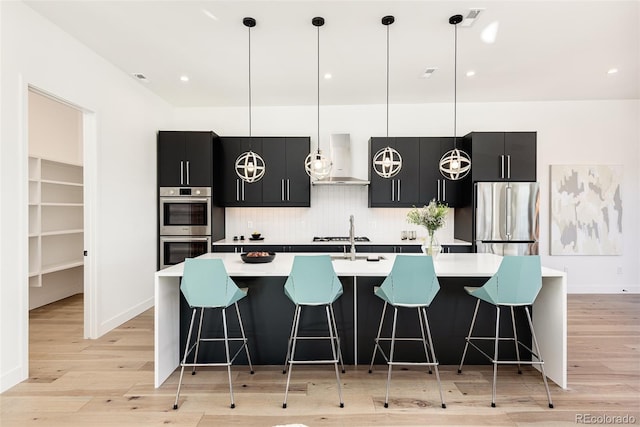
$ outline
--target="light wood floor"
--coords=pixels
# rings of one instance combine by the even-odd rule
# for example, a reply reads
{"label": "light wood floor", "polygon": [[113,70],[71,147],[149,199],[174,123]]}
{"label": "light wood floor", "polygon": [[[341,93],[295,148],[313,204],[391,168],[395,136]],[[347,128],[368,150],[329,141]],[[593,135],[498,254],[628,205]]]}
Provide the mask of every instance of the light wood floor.
{"label": "light wood floor", "polygon": [[497,408],[491,408],[491,369],[487,366],[469,366],[458,376],[455,366],[441,366],[441,374],[447,409],[440,408],[434,376],[417,369],[394,371],[389,409],[383,408],[386,374],[382,365],[370,375],[365,367],[348,367],[342,378],[345,407],[339,408],[334,374],[330,366],[301,367],[294,369],[287,410],[282,408],[285,379],[280,367],[257,366],[255,375],[249,375],[245,366],[235,366],[233,373],[236,407],[230,410],[226,370],[217,369],[186,376],[179,410],[172,410],[177,380],[177,372],[159,389],[153,388],[153,311],[149,310],[97,340],[82,340],[82,296],[75,296],[30,312],[30,378],[0,396],[0,426],[161,426],[210,426],[303,424],[308,426],[421,425],[575,425],[577,416],[631,416],[640,425],[640,295],[572,295],[568,296],[569,314],[569,389],[563,390],[554,384],[550,387],[556,409],[548,409],[540,374],[527,368],[522,376],[515,374],[515,368],[505,367],[499,371]]}

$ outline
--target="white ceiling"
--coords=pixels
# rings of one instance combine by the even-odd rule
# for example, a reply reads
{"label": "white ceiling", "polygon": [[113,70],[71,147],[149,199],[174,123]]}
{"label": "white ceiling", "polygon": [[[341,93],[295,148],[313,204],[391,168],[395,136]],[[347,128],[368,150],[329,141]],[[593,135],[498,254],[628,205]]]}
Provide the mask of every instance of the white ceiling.
{"label": "white ceiling", "polygon": [[[386,100],[386,27],[379,22],[384,15],[395,15],[396,22],[389,27],[390,45],[389,103],[453,102],[454,27],[447,22],[454,13],[466,16],[471,8],[485,8],[471,28],[458,27],[458,102],[640,99],[640,1],[628,1],[483,1],[303,1],[154,1],[28,0],[24,2],[126,73],[142,73],[149,79],[145,86],[176,107],[243,106],[248,105],[248,30],[241,22],[248,15],[258,20],[251,32],[251,61],[252,105],[284,105],[317,104],[317,31],[310,21],[315,16],[323,16],[327,22],[320,30],[320,75],[330,72],[334,78],[320,81],[320,104],[384,104]],[[481,41],[482,30],[495,21],[498,25],[497,39],[491,45]],[[438,67],[430,79],[420,78],[428,67]],[[184,73],[190,77],[188,84],[179,80]],[[607,73],[611,67],[620,70],[612,76]],[[466,77],[467,70],[475,70],[476,76]]]}

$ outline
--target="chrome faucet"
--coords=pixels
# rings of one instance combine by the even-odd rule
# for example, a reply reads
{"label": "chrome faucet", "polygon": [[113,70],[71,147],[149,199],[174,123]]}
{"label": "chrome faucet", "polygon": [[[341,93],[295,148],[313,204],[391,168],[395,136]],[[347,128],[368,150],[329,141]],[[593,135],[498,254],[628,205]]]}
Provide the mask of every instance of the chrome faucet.
{"label": "chrome faucet", "polygon": [[350,259],[351,261],[355,261],[356,257],[355,240],[354,223],[354,215],[350,215],[349,221],[350,221],[349,235],[350,247]]}

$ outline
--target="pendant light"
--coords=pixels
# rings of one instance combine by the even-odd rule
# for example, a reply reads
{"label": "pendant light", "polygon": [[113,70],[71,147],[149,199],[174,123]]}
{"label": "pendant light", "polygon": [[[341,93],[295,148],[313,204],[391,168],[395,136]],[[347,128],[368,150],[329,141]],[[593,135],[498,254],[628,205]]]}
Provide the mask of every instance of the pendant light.
{"label": "pendant light", "polygon": [[[402,167],[402,158],[399,152],[390,146],[387,146],[376,153],[373,158],[372,165],[375,172],[382,178],[391,178],[398,174]],[[381,19],[382,24],[386,26],[387,30],[386,71],[386,137],[389,137],[388,131],[389,125],[389,25],[393,24],[396,19],[392,16],[386,16]]]}
{"label": "pendant light", "polygon": [[[258,182],[264,176],[265,170],[265,163],[262,157],[251,150],[251,142],[249,151],[243,153],[235,160],[235,170],[237,175],[244,181],[248,183]],[[249,141],[251,141],[251,69],[251,28],[256,25],[256,19],[249,17],[245,17],[242,22],[248,29],[248,60],[248,64],[249,112]]]}
{"label": "pendant light", "polygon": [[454,26],[454,115],[454,148],[443,155],[439,163],[439,168],[442,175],[449,180],[458,180],[467,176],[471,169],[471,161],[469,155],[465,152],[457,148],[457,61],[457,26],[463,19],[462,15],[455,15],[449,18],[449,23]]}
{"label": "pendant light", "polygon": [[325,21],[323,17],[315,17],[312,19],[312,23],[317,29],[317,118],[317,141],[318,147],[316,152],[312,152],[305,158],[305,172],[311,177],[319,180],[329,176],[332,167],[332,163],[330,159],[323,155],[320,149],[320,50],[319,35],[320,27],[324,25]]}

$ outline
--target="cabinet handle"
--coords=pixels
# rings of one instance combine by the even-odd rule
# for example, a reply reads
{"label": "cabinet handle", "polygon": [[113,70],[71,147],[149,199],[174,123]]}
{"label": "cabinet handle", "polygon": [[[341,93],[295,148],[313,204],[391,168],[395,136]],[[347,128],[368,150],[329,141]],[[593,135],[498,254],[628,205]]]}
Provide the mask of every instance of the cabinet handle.
{"label": "cabinet handle", "polygon": [[190,162],[188,161],[186,161],[186,184],[189,185],[190,185]]}
{"label": "cabinet handle", "polygon": [[505,174],[505,168],[504,159],[505,161],[504,155],[501,155],[501,178],[503,178],[504,180]]}
{"label": "cabinet handle", "polygon": [[281,179],[281,200],[283,201],[285,200],[284,191],[284,179]]}
{"label": "cabinet handle", "polygon": [[241,184],[242,186],[242,201],[245,201],[245,182],[243,179]]}
{"label": "cabinet handle", "polygon": [[287,179],[287,201],[291,200],[290,199],[290,181],[291,180]]}
{"label": "cabinet handle", "polygon": [[511,179],[511,156],[509,155],[507,155],[507,178],[510,179]]}
{"label": "cabinet handle", "polygon": [[443,178],[442,181],[442,201],[446,201],[446,182]]}
{"label": "cabinet handle", "polygon": [[401,186],[401,180],[399,179],[397,180],[398,190],[397,201],[399,202],[401,198],[401,189],[400,184]]}
{"label": "cabinet handle", "polygon": [[184,185],[184,161],[181,160],[180,163],[180,184],[183,185]]}
{"label": "cabinet handle", "polygon": [[395,201],[395,179],[394,179],[390,182],[392,182],[391,189],[391,201]]}
{"label": "cabinet handle", "polygon": [[441,200],[441,181],[439,178],[437,181],[437,196],[438,200]]}
{"label": "cabinet handle", "polygon": [[238,179],[236,179],[236,201],[240,201],[240,192],[239,188],[240,184],[240,180]]}

